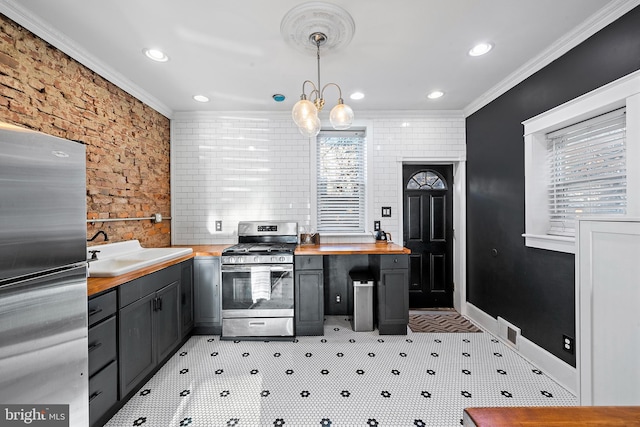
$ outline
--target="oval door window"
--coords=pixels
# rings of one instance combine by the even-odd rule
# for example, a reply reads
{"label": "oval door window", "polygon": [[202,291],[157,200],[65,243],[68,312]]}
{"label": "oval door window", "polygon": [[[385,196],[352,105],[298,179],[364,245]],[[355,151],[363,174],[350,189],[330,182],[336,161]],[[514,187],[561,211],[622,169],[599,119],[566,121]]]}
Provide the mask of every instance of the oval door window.
{"label": "oval door window", "polygon": [[416,173],[409,178],[406,188],[409,190],[447,190],[446,184],[443,178],[437,172],[430,170],[425,171],[421,171]]}

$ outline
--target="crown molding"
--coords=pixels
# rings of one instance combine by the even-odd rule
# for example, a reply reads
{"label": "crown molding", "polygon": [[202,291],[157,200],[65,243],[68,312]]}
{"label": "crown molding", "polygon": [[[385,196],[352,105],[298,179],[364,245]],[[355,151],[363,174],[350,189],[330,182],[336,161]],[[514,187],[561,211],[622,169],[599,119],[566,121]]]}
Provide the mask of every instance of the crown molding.
{"label": "crown molding", "polygon": [[466,106],[463,111],[466,118],[500,96],[575,47],[640,4],[640,0],[615,0],[608,4],[589,18],[559,39],[540,54],[530,60],[503,80]]}
{"label": "crown molding", "polygon": [[[260,110],[258,111],[181,111],[174,112],[170,119],[175,120],[216,120],[220,119],[233,120],[265,121],[272,120],[291,120],[292,127],[294,126],[290,111],[268,111]],[[464,119],[465,116],[462,110],[414,110],[362,111],[356,110],[356,117],[355,121],[366,120],[421,119],[425,120],[458,119]]]}
{"label": "crown molding", "polygon": [[173,112],[169,107],[122,75],[106,64],[97,59],[64,35],[50,27],[46,23],[31,15],[15,0],[1,0],[0,5],[0,12],[34,34],[80,63],[93,71],[166,117],[170,118]]}

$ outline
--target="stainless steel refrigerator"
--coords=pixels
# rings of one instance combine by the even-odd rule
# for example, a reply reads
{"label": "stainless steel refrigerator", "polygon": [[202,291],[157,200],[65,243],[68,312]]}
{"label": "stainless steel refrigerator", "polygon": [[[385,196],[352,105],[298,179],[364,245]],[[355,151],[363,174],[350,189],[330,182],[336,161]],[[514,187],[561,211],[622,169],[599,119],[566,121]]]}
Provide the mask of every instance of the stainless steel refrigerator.
{"label": "stainless steel refrigerator", "polygon": [[[83,144],[6,124],[0,122],[0,407],[27,411],[47,405],[69,405],[68,421],[70,426],[88,426],[88,376],[86,246],[86,191],[85,148]],[[14,416],[2,409],[0,413],[0,425],[6,416]]]}

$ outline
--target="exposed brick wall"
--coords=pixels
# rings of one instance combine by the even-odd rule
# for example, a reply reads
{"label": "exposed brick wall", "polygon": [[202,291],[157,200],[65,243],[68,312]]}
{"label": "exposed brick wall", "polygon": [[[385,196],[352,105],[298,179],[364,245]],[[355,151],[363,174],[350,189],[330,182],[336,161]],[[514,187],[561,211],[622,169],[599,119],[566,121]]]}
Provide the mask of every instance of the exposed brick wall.
{"label": "exposed brick wall", "polygon": [[[0,13],[0,120],[68,139],[83,141],[87,144],[87,216],[95,219],[136,217],[147,217],[159,212],[165,217],[170,216],[170,120],[4,16]],[[100,229],[105,230],[112,242],[139,238],[143,246],[152,247],[170,245],[170,221],[154,224],[147,221],[97,222],[86,225],[88,238]],[[102,237],[98,237],[91,245],[101,242]]]}

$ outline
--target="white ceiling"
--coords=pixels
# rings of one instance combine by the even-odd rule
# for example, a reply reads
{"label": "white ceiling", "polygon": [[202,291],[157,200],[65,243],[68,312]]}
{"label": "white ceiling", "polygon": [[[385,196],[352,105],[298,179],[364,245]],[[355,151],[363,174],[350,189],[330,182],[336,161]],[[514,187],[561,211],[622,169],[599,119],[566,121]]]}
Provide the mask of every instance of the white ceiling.
{"label": "white ceiling", "polygon": [[[293,0],[184,0],[118,0],[98,1],[76,0],[0,0],[1,12],[167,116],[184,111],[288,111],[299,98],[303,80],[316,80],[315,54],[303,54],[286,43],[280,32],[281,19],[293,7],[304,2]],[[346,103],[352,106],[357,116],[359,111],[429,110],[463,110],[467,115],[640,3],[636,0],[362,0],[329,0],[349,11],[355,22],[355,34],[349,46],[322,56],[321,63],[323,84],[330,81],[341,85]],[[478,41],[490,41],[496,46],[487,56],[474,58],[466,53]],[[146,47],[163,49],[171,59],[165,63],[153,63],[141,53]],[[445,96],[437,100],[428,100],[425,94],[435,89],[444,90]],[[191,99],[194,94],[204,94],[212,100],[204,105]],[[366,97],[358,101],[348,100],[348,93],[361,90]],[[338,92],[328,88],[325,97],[332,107]],[[281,104],[271,100],[274,93],[284,94],[287,98]]]}

